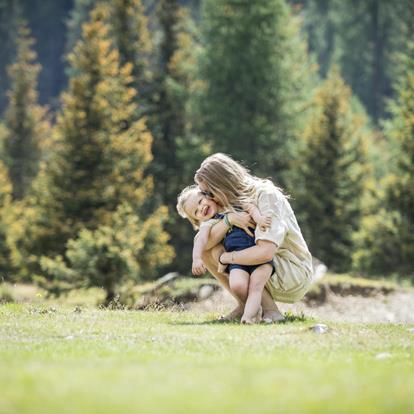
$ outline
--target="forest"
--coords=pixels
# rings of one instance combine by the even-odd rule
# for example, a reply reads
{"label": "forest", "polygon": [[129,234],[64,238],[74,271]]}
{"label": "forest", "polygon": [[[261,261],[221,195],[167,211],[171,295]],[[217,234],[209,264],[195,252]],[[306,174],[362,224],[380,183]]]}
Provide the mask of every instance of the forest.
{"label": "forest", "polygon": [[176,212],[177,194],[190,183],[203,158],[221,151],[244,163],[257,176],[270,178],[288,194],[312,254],[336,273],[414,280],[414,3],[410,1],[340,0],[64,0],[54,1],[0,0],[0,278],[2,282],[33,282],[54,294],[95,286],[103,287],[110,302],[122,283],[151,281],[172,270],[189,275],[194,231]]}

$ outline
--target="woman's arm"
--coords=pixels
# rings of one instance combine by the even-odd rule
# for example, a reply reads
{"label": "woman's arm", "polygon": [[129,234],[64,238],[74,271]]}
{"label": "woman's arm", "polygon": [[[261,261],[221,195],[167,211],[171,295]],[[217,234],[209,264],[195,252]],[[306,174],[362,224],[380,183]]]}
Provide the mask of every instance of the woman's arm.
{"label": "woman's arm", "polygon": [[277,245],[270,241],[264,240],[258,240],[256,246],[251,247],[243,250],[223,253],[220,258],[220,261],[224,264],[254,265],[265,263],[273,259],[276,253],[277,249]]}

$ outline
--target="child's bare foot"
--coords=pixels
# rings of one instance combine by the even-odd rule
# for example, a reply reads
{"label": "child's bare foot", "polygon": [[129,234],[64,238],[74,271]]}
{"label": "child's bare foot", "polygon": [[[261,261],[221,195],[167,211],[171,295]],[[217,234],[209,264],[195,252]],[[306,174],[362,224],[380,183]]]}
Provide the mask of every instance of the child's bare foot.
{"label": "child's bare foot", "polygon": [[252,318],[250,319],[246,318],[242,318],[241,320],[241,324],[252,325],[256,323],[256,321]]}
{"label": "child's bare foot", "polygon": [[263,311],[261,305],[257,313],[254,317],[250,317],[243,315],[241,321],[242,324],[253,324],[260,323],[262,319],[262,315]]}
{"label": "child's bare foot", "polygon": [[226,264],[222,264],[224,263],[219,262],[217,269],[217,272],[220,273],[228,273],[227,269],[228,265]]}
{"label": "child's bare foot", "polygon": [[240,305],[239,305],[229,313],[225,315],[220,316],[219,320],[225,322],[233,321],[241,317],[243,313],[244,308]]}
{"label": "child's bare foot", "polygon": [[283,314],[278,310],[265,310],[263,314],[263,321],[266,323],[275,323],[280,322],[285,320],[285,318]]}
{"label": "child's bare foot", "polygon": [[223,256],[227,254],[225,251],[224,253],[222,253],[218,260],[218,266],[217,271],[220,273],[229,273],[227,269],[228,267],[228,263],[222,260]]}

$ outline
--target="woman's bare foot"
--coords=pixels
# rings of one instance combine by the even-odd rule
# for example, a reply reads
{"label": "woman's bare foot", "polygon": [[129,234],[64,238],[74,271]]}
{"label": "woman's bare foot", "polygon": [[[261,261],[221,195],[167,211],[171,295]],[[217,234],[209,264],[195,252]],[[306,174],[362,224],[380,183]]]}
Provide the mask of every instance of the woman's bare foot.
{"label": "woman's bare foot", "polygon": [[244,309],[241,305],[239,305],[229,313],[225,315],[220,316],[219,320],[225,322],[233,321],[238,319],[242,316]]}
{"label": "woman's bare foot", "polygon": [[283,314],[278,310],[265,310],[263,314],[263,321],[266,323],[275,323],[280,322],[285,320],[285,318]]}

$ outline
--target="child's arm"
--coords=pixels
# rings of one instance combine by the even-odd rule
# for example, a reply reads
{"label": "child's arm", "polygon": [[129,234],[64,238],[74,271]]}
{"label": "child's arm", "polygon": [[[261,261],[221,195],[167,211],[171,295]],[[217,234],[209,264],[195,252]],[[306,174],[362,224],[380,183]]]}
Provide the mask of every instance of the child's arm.
{"label": "child's arm", "polygon": [[272,220],[270,215],[266,216],[262,215],[259,210],[257,206],[253,204],[247,204],[246,209],[250,215],[262,231],[265,231],[270,228],[271,224],[271,220]]}
{"label": "child's arm", "polygon": [[202,226],[194,239],[193,252],[192,256],[193,258],[192,267],[192,271],[193,275],[201,275],[205,273],[206,269],[202,260],[202,254],[206,247],[209,237],[211,226]]}

